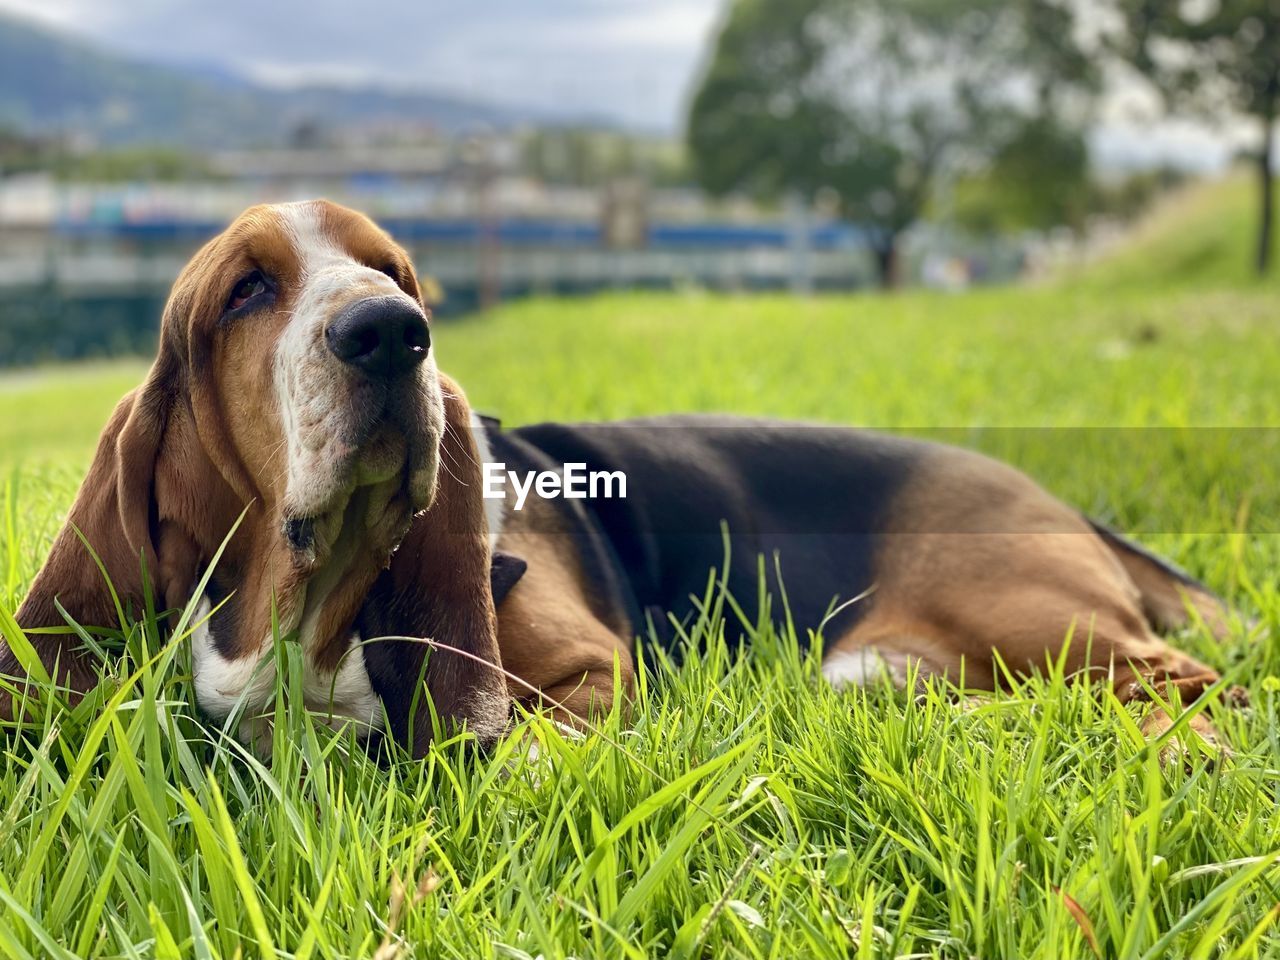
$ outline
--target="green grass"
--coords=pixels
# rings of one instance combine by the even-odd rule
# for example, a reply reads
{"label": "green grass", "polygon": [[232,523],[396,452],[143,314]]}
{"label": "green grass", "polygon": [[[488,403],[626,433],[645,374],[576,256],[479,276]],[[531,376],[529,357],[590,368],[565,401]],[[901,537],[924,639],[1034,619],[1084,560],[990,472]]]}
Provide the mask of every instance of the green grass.
{"label": "green grass", "polygon": [[[264,765],[193,714],[185,638],[163,642],[144,622],[133,634],[112,703],[56,713],[8,744],[0,761],[0,956],[334,956],[475,957],[1093,957],[1164,957],[1280,957],[1277,789],[1280,771],[1279,547],[1270,430],[1280,424],[1277,288],[1182,271],[1161,282],[1122,281],[1115,265],[1046,287],[946,296],[739,299],[688,294],[524,303],[438,330],[439,358],[479,407],[512,423],[686,410],[725,410],[924,430],[1001,452],[1071,500],[1131,528],[1212,584],[1258,622],[1219,644],[1193,631],[1178,641],[1252,691],[1250,709],[1218,714],[1235,759],[1160,766],[1134,726],[1139,712],[1051,674],[970,706],[934,689],[921,701],[884,689],[838,696],[819,683],[816,655],[800,656],[777,603],[751,620],[752,654],[732,662],[718,640],[737,616],[714,596],[693,632],[711,646],[707,657],[647,677],[630,720],[614,715],[582,743],[564,739],[535,717],[490,758],[444,743],[425,760],[376,764],[299,708],[295,645],[282,642],[273,759]],[[12,611],[34,573],[78,483],[105,415],[143,365],[53,369],[0,384],[0,460],[10,489],[0,530],[0,607]],[[1149,248],[1137,267],[1176,262]],[[1052,433],[992,428],[1046,426],[1076,428]],[[534,736],[543,744],[536,763],[524,748]]]}

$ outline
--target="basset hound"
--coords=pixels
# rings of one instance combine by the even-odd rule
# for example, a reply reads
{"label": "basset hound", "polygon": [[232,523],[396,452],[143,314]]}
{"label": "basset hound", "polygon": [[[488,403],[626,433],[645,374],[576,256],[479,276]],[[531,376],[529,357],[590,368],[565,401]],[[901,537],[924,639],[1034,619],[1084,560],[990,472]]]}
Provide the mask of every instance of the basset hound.
{"label": "basset hound", "polygon": [[[502,735],[514,700],[540,701],[565,722],[583,720],[632,687],[638,634],[679,646],[680,629],[716,569],[742,609],[757,610],[762,588],[786,604],[800,636],[821,629],[824,675],[837,686],[935,674],[981,689],[999,685],[1002,667],[1027,673],[1063,656],[1068,673],[1101,678],[1125,701],[1176,685],[1185,704],[1219,678],[1213,669],[1170,646],[1158,635],[1195,619],[1221,633],[1227,611],[1203,585],[1057,500],[1018,471],[972,452],[850,428],[716,417],[675,417],[589,425],[541,425],[504,430],[473,415],[460,388],[437,370],[428,319],[410,259],[386,234],[358,212],[319,201],[251,208],[198,253],[178,278],[164,312],[157,358],[144,383],[121,401],[103,433],[89,473],[16,618],[25,630],[65,625],[63,609],[81,626],[114,626],[115,605],[84,539],[97,553],[122,602],[138,613],[146,600],[145,569],[158,610],[199,602],[192,654],[197,704],[217,720],[241,710],[241,735],[252,739],[273,687],[273,636],[293,634],[302,645],[307,705],[333,719],[396,738],[420,755],[431,741],[433,721],[465,725],[484,743]],[[562,477],[568,463],[626,477],[626,497],[492,499],[487,463]],[[37,632],[28,640],[74,696],[94,684],[98,670],[73,634]],[[0,674],[22,676],[17,656],[0,645]],[[202,597],[191,597],[225,540]],[[16,704],[0,693],[0,715]],[[1157,709],[1151,729],[1169,726]]]}

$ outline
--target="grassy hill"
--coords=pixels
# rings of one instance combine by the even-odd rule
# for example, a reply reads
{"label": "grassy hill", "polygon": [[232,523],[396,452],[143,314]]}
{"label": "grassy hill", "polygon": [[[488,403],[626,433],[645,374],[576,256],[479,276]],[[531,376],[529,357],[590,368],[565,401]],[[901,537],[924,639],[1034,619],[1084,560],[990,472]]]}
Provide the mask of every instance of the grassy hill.
{"label": "grassy hill", "polygon": [[[821,686],[817,663],[772,616],[756,624],[752,654],[733,665],[724,654],[717,615],[693,625],[712,653],[650,677],[630,718],[616,714],[580,744],[533,719],[487,759],[445,746],[425,761],[376,765],[317,723],[280,687],[275,759],[264,765],[193,715],[189,664],[184,645],[104,722],[67,715],[0,753],[0,951],[15,956],[260,956],[512,957],[1118,957],[1278,957],[1275,778],[1280,766],[1280,647],[1280,540],[1275,508],[1280,361],[1275,287],[1244,280],[1243,242],[1220,224],[1248,217],[1243,190],[1230,184],[1171,207],[1131,247],[1086,273],[1046,286],[967,293],[817,298],[628,295],[525,302],[436,331],[440,363],[462,381],[475,405],[515,422],[720,409],[931,431],[1007,455],[1075,504],[1131,528],[1220,591],[1247,616],[1222,645],[1194,630],[1177,641],[1251,690],[1252,708],[1219,713],[1235,759],[1161,766],[1136,732],[1137,711],[1051,675],[968,705],[936,687],[921,699],[882,689],[840,696]],[[144,371],[141,363],[0,375],[0,466],[9,479],[0,519],[0,606],[12,610],[47,550],[112,403]],[[522,748],[535,735],[544,746],[537,763]]]}
{"label": "grassy hill", "polygon": [[1258,214],[1258,187],[1253,177],[1243,170],[1221,180],[1192,183],[1159,202],[1115,250],[1100,261],[1075,271],[1072,279],[1103,288],[1167,289],[1173,287],[1231,287],[1243,290],[1280,288],[1280,255],[1270,276],[1259,280],[1253,270]]}

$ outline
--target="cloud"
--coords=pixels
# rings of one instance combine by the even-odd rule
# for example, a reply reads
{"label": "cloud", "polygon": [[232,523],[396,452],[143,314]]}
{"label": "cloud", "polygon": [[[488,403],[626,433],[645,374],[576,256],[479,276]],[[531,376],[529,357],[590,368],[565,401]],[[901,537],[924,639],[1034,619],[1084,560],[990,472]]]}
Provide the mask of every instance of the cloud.
{"label": "cloud", "polygon": [[230,67],[276,83],[322,79],[343,82],[374,82],[451,91],[485,99],[609,117],[647,127],[673,129],[679,126],[681,106],[719,9],[720,0],[384,0],[377,4],[320,4],[304,0],[47,0],[0,0],[0,6],[77,32],[116,50],[153,60]]}
{"label": "cloud", "polygon": [[0,0],[0,9],[47,25],[65,29],[75,28],[79,23],[89,20],[94,9],[91,3],[74,0],[8,0]]}

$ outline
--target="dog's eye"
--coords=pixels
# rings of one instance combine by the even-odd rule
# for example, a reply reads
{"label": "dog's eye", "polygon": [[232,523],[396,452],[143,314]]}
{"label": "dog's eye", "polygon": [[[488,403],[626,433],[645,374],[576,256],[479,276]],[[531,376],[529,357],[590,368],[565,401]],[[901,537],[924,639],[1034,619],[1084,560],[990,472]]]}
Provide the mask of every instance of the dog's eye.
{"label": "dog's eye", "polygon": [[392,263],[381,265],[378,269],[398,284],[400,283],[400,276],[399,271],[396,265]]}
{"label": "dog's eye", "polygon": [[227,310],[235,310],[243,306],[249,301],[267,291],[268,287],[265,280],[260,272],[254,271],[238,281],[233,288],[227,304]]}

